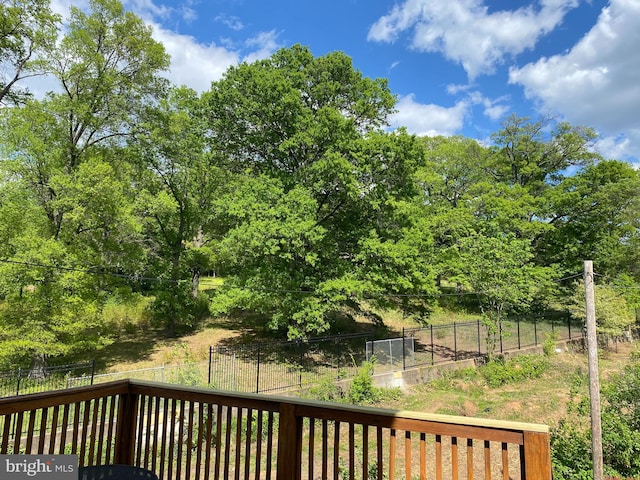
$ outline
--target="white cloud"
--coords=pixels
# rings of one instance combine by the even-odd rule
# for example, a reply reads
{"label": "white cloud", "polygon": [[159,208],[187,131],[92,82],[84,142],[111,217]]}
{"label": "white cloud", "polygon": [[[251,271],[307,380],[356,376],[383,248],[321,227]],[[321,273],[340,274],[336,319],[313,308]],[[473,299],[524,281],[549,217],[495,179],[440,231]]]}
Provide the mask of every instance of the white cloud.
{"label": "white cloud", "polygon": [[[640,157],[640,80],[640,0],[611,0],[608,6],[602,10],[596,25],[567,53],[544,58],[520,68],[510,68],[509,83],[523,85],[527,97],[538,102],[541,109],[558,113],[569,121],[594,127],[604,135],[616,135],[615,139],[610,139],[602,143],[609,152],[614,144],[618,155]],[[624,132],[625,138],[617,136],[620,132]]]}
{"label": "white cloud", "polygon": [[281,47],[277,40],[278,34],[274,31],[267,32],[262,32],[246,41],[246,47],[255,49],[245,56],[242,60],[249,63],[270,57],[277,49]]}
{"label": "white cloud", "polygon": [[400,98],[396,106],[398,111],[390,117],[390,122],[392,127],[406,127],[409,132],[418,135],[434,136],[439,135],[449,136],[455,134],[462,129],[465,117],[469,110],[470,104],[466,101],[460,101],[450,108],[432,104],[422,104],[415,101],[415,96],[411,94]]}
{"label": "white cloud", "polygon": [[496,65],[502,63],[506,56],[513,56],[534,47],[539,37],[553,30],[561,23],[566,12],[578,5],[578,0],[542,0],[539,8],[528,7],[515,10],[490,12],[482,0],[405,0],[404,3],[394,6],[388,15],[382,17],[370,27],[368,40],[391,43],[398,39],[403,32],[413,30],[411,48],[420,51],[441,53],[447,58],[461,64],[471,79],[481,74],[493,73]]}
{"label": "white cloud", "polygon": [[[249,62],[268,57],[279,47],[276,32],[263,32],[245,41],[243,45],[229,45],[203,44],[192,36],[177,33],[163,27],[159,22],[178,14],[184,20],[195,19],[194,12],[186,5],[177,10],[157,5],[151,0],[128,0],[125,8],[130,8],[152,28],[154,39],[163,44],[171,59],[170,69],[163,75],[176,85],[185,85],[199,92],[209,89],[212,81],[219,80],[229,67],[243,61]],[[47,91],[59,91],[59,83],[50,76],[38,76],[24,81],[22,85],[28,88],[38,98],[42,98]],[[86,11],[90,8],[87,0],[52,0],[52,9],[68,20],[69,8],[72,4]]]}
{"label": "white cloud", "polygon": [[185,85],[201,92],[209,89],[212,81],[220,79],[225,71],[232,65],[237,64],[240,56],[237,52],[213,44],[207,45],[199,43],[194,37],[175,33],[154,24],[153,29],[153,35],[155,39],[163,44],[167,52],[171,57],[170,70],[163,75],[177,85]]}
{"label": "white cloud", "polygon": [[234,16],[217,15],[214,20],[223,24],[232,30],[237,31],[244,29],[244,25],[239,18]]}

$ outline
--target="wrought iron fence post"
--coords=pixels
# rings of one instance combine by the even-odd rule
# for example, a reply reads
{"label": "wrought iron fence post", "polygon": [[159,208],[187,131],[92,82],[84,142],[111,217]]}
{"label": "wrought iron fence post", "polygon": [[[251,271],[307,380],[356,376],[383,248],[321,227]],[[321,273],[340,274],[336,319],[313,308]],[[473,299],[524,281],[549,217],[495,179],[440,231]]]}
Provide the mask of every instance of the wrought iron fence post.
{"label": "wrought iron fence post", "polygon": [[434,344],[433,329],[433,325],[430,325],[430,330],[431,348],[431,362],[433,366],[434,364]]}
{"label": "wrought iron fence post", "polygon": [[481,340],[480,323],[480,319],[478,319],[477,322],[477,334],[478,352],[479,356],[481,356],[482,355],[481,350]]}
{"label": "wrought iron fence post", "polygon": [[304,353],[303,348],[302,341],[298,340],[299,356],[299,387],[302,388],[302,373],[303,361]]}
{"label": "wrought iron fence post", "polygon": [[405,342],[405,327],[403,327],[402,330],[402,354],[403,366],[403,370],[406,370],[406,361]]}
{"label": "wrought iron fence post", "polygon": [[458,362],[457,347],[457,331],[456,324],[455,320],[453,324],[454,338],[454,361]]}
{"label": "wrought iron fence post", "polygon": [[21,378],[21,367],[19,367],[18,370],[17,380],[16,395],[17,396],[19,395]]}
{"label": "wrought iron fence post", "polygon": [[91,383],[89,384],[93,385],[94,384],[95,370],[95,363],[96,363],[95,359],[92,360],[91,375]]}
{"label": "wrought iron fence post", "polygon": [[211,381],[212,373],[211,374],[212,366],[212,362],[213,348],[211,345],[209,348],[209,354],[208,373],[208,385],[211,385]]}
{"label": "wrought iron fence post", "polygon": [[260,369],[260,359],[261,361],[260,354],[260,345],[258,342],[257,347],[257,359],[256,388],[256,393],[259,393],[259,389]]}

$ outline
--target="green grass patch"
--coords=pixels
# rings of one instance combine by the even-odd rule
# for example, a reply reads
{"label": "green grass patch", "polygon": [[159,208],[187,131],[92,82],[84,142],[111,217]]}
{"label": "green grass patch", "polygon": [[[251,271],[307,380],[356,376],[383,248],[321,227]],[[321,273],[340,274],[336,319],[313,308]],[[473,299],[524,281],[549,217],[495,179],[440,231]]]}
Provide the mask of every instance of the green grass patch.
{"label": "green grass patch", "polygon": [[223,285],[224,285],[224,278],[220,277],[201,277],[199,282],[198,291],[205,291],[215,289]]}

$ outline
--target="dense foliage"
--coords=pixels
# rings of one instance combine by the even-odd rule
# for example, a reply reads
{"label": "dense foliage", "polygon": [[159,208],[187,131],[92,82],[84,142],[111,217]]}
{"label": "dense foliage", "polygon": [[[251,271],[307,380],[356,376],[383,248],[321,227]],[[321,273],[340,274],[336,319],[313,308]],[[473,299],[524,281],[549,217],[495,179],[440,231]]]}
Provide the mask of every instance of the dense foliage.
{"label": "dense foliage", "polygon": [[[626,296],[640,278],[640,175],[629,164],[600,157],[593,148],[598,135],[591,129],[546,119],[507,117],[489,146],[461,137],[423,138],[386,128],[396,100],[385,79],[366,79],[342,52],[316,57],[300,44],[278,51],[267,59],[233,66],[203,94],[169,84],[161,75],[170,60],[145,23],[114,0],[91,0],[87,12],[73,7],[64,29],[44,0],[13,0],[0,3],[0,56],[5,77],[0,78],[0,222],[0,368],[90,352],[112,341],[114,304],[148,304],[148,316],[171,335],[193,325],[201,314],[252,314],[285,337],[301,338],[329,331],[339,314],[367,307],[396,309],[425,323],[444,290],[472,294],[486,324],[496,332],[505,315],[543,310],[563,296],[568,299],[573,285],[558,280],[580,274],[583,259],[592,259],[599,274]],[[41,100],[20,89],[21,77],[46,72],[59,86]],[[204,297],[197,285],[203,273],[224,277],[222,284]]]}
{"label": "dense foliage", "polygon": [[[631,363],[602,386],[602,439],[605,474],[611,477],[622,478],[637,478],[640,474],[640,405],[638,395],[640,384],[640,360],[636,355]],[[581,397],[577,394],[580,384],[588,381],[587,376],[576,376],[569,412],[570,417],[562,421],[552,433],[551,440],[553,459],[554,477],[565,479],[582,479],[593,478],[591,451],[592,451],[589,417],[589,397]]]}

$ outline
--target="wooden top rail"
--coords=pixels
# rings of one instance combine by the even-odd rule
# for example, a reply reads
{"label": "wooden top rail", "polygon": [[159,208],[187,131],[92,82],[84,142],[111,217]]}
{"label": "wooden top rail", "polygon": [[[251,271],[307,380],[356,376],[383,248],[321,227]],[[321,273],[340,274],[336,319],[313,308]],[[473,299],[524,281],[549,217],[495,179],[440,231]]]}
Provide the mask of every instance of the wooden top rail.
{"label": "wooden top rail", "polygon": [[[317,452],[316,442],[324,442],[321,451],[334,448],[334,468],[338,468],[341,440],[339,426],[345,423],[344,435],[348,435],[349,469],[354,470],[354,428],[363,432],[363,459],[367,454],[367,431],[376,436],[378,463],[382,466],[382,448],[389,448],[389,478],[393,478],[396,444],[395,431],[404,432],[404,461],[409,475],[413,457],[410,448],[412,431],[420,437],[420,462],[424,464],[424,435],[434,435],[436,449],[441,448],[440,437],[451,438],[451,456],[458,453],[457,439],[479,440],[486,464],[489,460],[489,442],[501,444],[504,473],[508,471],[507,444],[517,445],[520,475],[525,479],[551,479],[549,428],[545,425],[356,406],[280,396],[270,396],[134,380],[121,380],[107,383],[0,399],[0,450],[16,449],[22,445],[30,453],[32,443],[38,452],[63,450],[66,442],[72,441],[84,464],[99,462],[104,448],[104,460],[160,469],[170,479],[195,471],[197,479],[202,465],[203,472],[224,467],[239,469],[244,457],[245,477],[250,468],[270,470],[271,460],[260,463],[260,452],[267,452],[267,459],[277,454],[277,480],[300,480],[303,467],[303,444],[307,446],[306,457],[312,470],[313,456],[307,452]],[[164,452],[173,452],[174,447],[178,448],[177,465],[172,464],[173,456]],[[320,467],[326,469],[328,460],[325,453]],[[335,425],[333,434],[327,432],[327,423]],[[15,423],[18,433],[16,437],[9,436]],[[263,446],[258,439],[267,434],[267,443]],[[390,436],[382,440],[382,429],[386,429]],[[322,430],[314,437],[316,421]],[[183,441],[192,447],[183,449]],[[252,438],[251,428],[258,430]],[[366,457],[361,468],[366,469]],[[458,469],[455,460],[451,467]]]}
{"label": "wooden top rail", "polygon": [[282,404],[293,405],[296,416],[364,424],[406,430],[421,431],[465,438],[494,440],[517,444],[522,444],[522,432],[550,433],[547,425],[457,416],[443,415],[341,404],[279,396],[266,396],[262,394],[241,393],[203,388],[134,380],[119,380],[102,384],[4,398],[0,398],[0,414],[8,414],[61,405],[103,397],[124,394],[134,394],[208,403],[278,412]]}
{"label": "wooden top rail", "polygon": [[61,390],[56,390],[29,394],[12,397],[8,397],[0,398],[0,415],[23,412],[38,409],[58,406],[80,402],[98,398],[124,394],[129,393],[130,389],[130,384],[127,379],[118,381],[94,385],[77,387]]}

